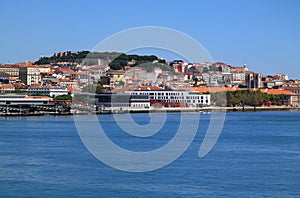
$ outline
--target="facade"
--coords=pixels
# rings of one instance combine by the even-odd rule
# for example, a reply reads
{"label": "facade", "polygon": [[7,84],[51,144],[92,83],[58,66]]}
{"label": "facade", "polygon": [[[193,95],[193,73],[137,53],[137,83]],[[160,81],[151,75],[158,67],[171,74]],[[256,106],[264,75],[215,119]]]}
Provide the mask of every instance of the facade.
{"label": "facade", "polygon": [[130,107],[135,108],[142,108],[142,109],[146,108],[150,108],[150,101],[148,96],[144,95],[132,95],[130,98]]}
{"label": "facade", "polygon": [[300,106],[300,84],[299,84],[296,86],[286,87],[283,89],[291,92],[294,94],[292,104],[294,104]]}
{"label": "facade", "polygon": [[154,91],[148,90],[150,91],[144,90],[139,90],[137,91],[128,91],[127,93],[131,95],[143,96],[143,95],[149,97],[150,101],[157,103],[161,103],[169,105],[176,105],[180,104],[180,106],[193,107],[198,107],[207,106],[211,104],[211,95],[209,94],[200,94],[199,92],[183,91]]}
{"label": "facade", "polygon": [[49,96],[53,98],[60,95],[67,95],[68,93],[68,92],[67,88],[58,86],[31,86],[33,87],[29,87],[26,91],[28,95],[42,95]]}
{"label": "facade", "polygon": [[247,88],[252,89],[256,89],[261,88],[262,82],[262,75],[257,73],[250,73],[246,74],[246,82]]}
{"label": "facade", "polygon": [[10,75],[4,72],[0,72],[0,83],[3,84],[8,84],[9,83],[9,79]]}
{"label": "facade", "polygon": [[3,72],[7,74],[9,74],[9,76],[14,78],[19,79],[19,67],[8,65],[0,65],[0,73]]}
{"label": "facade", "polygon": [[207,106],[211,104],[211,94],[200,94],[199,92],[187,91],[158,91],[153,90],[145,91],[138,90],[136,91],[128,91],[124,93],[105,93],[99,94],[85,93],[81,94],[85,96],[93,103],[100,106],[105,107],[121,107],[144,108],[149,108],[157,105],[167,107],[200,107]]}
{"label": "facade", "polygon": [[27,85],[32,85],[41,83],[42,79],[41,78],[41,74],[39,68],[32,66],[30,67],[20,67],[19,73],[19,77],[21,81]]}
{"label": "facade", "polygon": [[58,83],[61,87],[74,87],[72,88],[78,87],[78,82],[75,80],[64,79],[60,79],[59,78]]}
{"label": "facade", "polygon": [[237,72],[232,72],[232,80],[235,81],[244,81],[245,80],[245,76],[246,76],[244,71],[235,71]]}
{"label": "facade", "polygon": [[113,87],[124,84],[125,82],[125,74],[123,70],[108,70],[106,73],[106,75],[110,77],[110,86]]}
{"label": "facade", "polygon": [[23,95],[0,95],[0,105],[24,105],[36,104],[34,105],[41,104],[49,104],[51,98],[47,97],[30,97]]}
{"label": "facade", "polygon": [[55,86],[53,86],[49,88],[49,96],[54,98],[54,97],[62,95],[67,95],[69,93],[67,88],[65,87]]}

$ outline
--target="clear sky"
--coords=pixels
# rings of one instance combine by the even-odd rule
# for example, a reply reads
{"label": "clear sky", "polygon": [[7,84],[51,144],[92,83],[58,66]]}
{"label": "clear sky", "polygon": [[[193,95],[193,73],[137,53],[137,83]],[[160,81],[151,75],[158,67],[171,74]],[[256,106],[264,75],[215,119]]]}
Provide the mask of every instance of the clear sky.
{"label": "clear sky", "polygon": [[[0,55],[0,63],[12,63],[30,60],[34,61],[38,59],[39,55],[50,56],[56,51],[71,51],[91,50],[103,39],[122,30],[140,26],[163,26],[179,30],[193,37],[207,49],[215,61],[222,61],[231,65],[241,65],[246,64],[252,70],[264,74],[287,73],[292,78],[300,78],[300,0],[197,0],[193,1],[155,0],[106,1],[36,0],[0,0]],[[164,57],[167,59],[172,57]]]}

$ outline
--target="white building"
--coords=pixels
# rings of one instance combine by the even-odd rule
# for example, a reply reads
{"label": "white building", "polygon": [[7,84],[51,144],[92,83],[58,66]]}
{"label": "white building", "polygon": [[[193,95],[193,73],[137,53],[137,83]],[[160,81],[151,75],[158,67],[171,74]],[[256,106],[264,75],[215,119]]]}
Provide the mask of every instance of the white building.
{"label": "white building", "polygon": [[31,86],[33,87],[29,87],[26,91],[28,95],[45,95],[49,96],[53,98],[60,95],[67,95],[68,93],[68,92],[67,88],[58,86]]}
{"label": "white building", "polygon": [[14,105],[31,104],[49,104],[49,102],[51,98],[47,97],[35,97],[23,95],[1,95],[0,98],[0,106],[3,105]]}
{"label": "white building", "polygon": [[24,83],[27,85],[30,85],[37,84],[41,83],[41,76],[39,68],[38,68],[34,66],[29,66],[27,67],[20,67],[19,72],[19,79]]}
{"label": "white building", "polygon": [[183,91],[155,91],[140,90],[136,91],[131,91],[125,92],[131,95],[141,95],[148,96],[150,100],[151,101],[169,103],[179,103],[186,104],[186,106],[191,107],[198,107],[207,106],[211,104],[211,95],[209,94],[200,94],[199,92]]}
{"label": "white building", "polygon": [[142,109],[146,108],[150,108],[150,101],[148,96],[146,95],[131,95],[130,100],[130,107],[135,108],[142,108]]}

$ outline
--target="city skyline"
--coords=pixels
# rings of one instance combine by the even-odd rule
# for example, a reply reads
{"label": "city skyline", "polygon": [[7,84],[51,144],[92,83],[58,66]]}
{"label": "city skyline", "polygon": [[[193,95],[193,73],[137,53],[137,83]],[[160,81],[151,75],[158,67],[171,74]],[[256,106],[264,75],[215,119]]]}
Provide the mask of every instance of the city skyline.
{"label": "city skyline", "polygon": [[[300,6],[300,2],[296,1],[214,1],[206,1],[174,2],[168,1],[160,2],[156,1],[146,2],[130,1],[132,2],[102,2],[90,1],[86,3],[82,1],[75,2],[41,1],[28,1],[24,2],[12,1],[0,1],[0,23],[3,27],[0,39],[2,45],[0,63],[12,63],[24,61],[36,61],[40,54],[48,57],[56,51],[76,51],[93,49],[99,42],[113,34],[123,30],[140,26],[147,26],[151,25],[169,27],[185,33],[194,38],[206,48],[215,61],[221,61],[233,65],[246,65],[252,70],[264,74],[287,73],[292,78],[300,78],[300,70],[296,68],[300,58],[296,53],[300,50],[299,25],[300,18],[297,10]],[[169,54],[165,59],[169,60],[178,58]],[[159,53],[154,55],[161,56]]]}

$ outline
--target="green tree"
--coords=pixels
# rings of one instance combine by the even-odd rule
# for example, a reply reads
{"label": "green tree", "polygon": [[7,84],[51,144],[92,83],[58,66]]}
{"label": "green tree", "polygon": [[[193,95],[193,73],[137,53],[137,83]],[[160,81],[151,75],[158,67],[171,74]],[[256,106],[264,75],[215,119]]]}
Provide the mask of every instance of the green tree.
{"label": "green tree", "polygon": [[69,95],[63,95],[57,96],[53,99],[56,100],[72,100],[72,96],[68,94]]}

